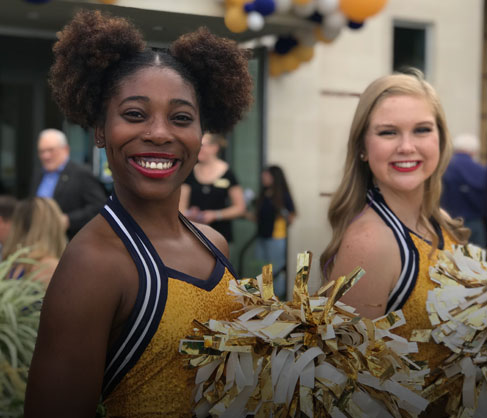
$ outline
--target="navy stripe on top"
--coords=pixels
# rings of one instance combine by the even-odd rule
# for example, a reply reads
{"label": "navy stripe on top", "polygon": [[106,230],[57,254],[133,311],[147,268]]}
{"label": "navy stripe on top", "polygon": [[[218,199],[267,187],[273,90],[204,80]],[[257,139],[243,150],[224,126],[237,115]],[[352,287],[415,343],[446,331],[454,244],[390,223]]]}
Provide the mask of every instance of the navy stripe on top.
{"label": "navy stripe on top", "polygon": [[128,212],[122,206],[114,193],[108,200],[101,213],[122,241],[133,259],[137,269],[139,278],[139,288],[134,306],[120,336],[115,343],[108,351],[106,361],[102,391],[102,395],[105,399],[109,394],[136,363],[149,343],[156,331],[162,318],[167,297],[168,277],[185,281],[208,291],[212,290],[222,278],[225,267],[236,277],[234,270],[225,256],[208,240],[204,234],[180,214],[180,219],[213,254],[216,260],[216,265],[208,280],[199,279],[165,266],[144,232]]}

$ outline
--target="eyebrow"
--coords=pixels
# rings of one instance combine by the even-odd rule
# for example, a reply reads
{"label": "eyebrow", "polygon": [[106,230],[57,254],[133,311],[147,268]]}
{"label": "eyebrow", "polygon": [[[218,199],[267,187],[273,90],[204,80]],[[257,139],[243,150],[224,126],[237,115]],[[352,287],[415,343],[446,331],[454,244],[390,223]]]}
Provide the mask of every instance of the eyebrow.
{"label": "eyebrow", "polygon": [[[132,101],[142,101],[147,103],[151,101],[150,100],[149,97],[145,96],[129,96],[121,101],[119,105],[122,105],[127,102]],[[196,111],[197,110],[195,106],[190,102],[184,99],[171,99],[169,104],[176,105],[186,105],[190,107]]]}
{"label": "eyebrow", "polygon": [[121,105],[129,101],[139,101],[148,102],[151,100],[146,96],[129,96],[121,101],[120,104]]}
{"label": "eyebrow", "polygon": [[[375,129],[394,128],[398,125],[391,123],[384,123],[382,124],[373,125],[371,126]],[[435,121],[429,120],[426,120],[418,122],[414,125],[428,124],[431,125],[435,125]]]}

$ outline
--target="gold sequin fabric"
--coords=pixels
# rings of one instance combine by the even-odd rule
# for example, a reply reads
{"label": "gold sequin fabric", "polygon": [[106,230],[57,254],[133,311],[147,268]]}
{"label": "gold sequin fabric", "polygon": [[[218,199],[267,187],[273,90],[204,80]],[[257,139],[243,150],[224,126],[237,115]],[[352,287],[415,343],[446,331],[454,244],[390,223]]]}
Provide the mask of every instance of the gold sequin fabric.
{"label": "gold sequin fabric", "polygon": [[225,268],[224,275],[218,284],[210,292],[185,281],[169,278],[167,300],[162,318],[157,330],[141,357],[104,402],[108,412],[107,416],[114,418],[192,417],[192,408],[193,390],[195,383],[196,369],[185,368],[185,358],[178,351],[180,341],[192,333],[194,327],[192,323],[193,319],[203,322],[213,319],[231,319],[231,313],[241,307],[228,292],[229,281],[234,279],[231,273]]}
{"label": "gold sequin fabric", "polygon": [[[431,245],[419,237],[411,233],[410,234],[419,254],[419,268],[417,280],[414,288],[411,294],[402,308],[406,320],[406,324],[396,329],[396,334],[409,339],[413,330],[420,329],[431,329],[433,328],[429,320],[426,309],[426,303],[428,292],[438,286],[429,278],[429,267],[435,265],[437,261],[437,255],[440,250],[436,250],[430,257]],[[426,343],[418,342],[418,353],[413,355],[413,359],[417,361],[427,361],[432,372],[444,359],[451,355],[451,351],[443,345],[431,341]],[[444,239],[444,250],[450,250],[454,242],[446,232],[442,231]]]}

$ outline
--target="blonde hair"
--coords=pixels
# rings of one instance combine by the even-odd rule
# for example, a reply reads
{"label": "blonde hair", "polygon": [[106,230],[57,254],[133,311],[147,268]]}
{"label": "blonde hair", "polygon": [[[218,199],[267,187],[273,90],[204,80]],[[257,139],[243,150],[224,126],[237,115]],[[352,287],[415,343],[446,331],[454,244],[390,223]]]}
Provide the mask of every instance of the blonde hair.
{"label": "blonde hair", "polygon": [[32,249],[28,257],[35,260],[39,260],[45,257],[51,257],[60,258],[67,244],[66,234],[62,219],[62,212],[57,203],[52,199],[48,198],[34,197],[19,202],[13,214],[11,228],[2,252],[2,256],[4,259],[18,250],[18,249],[28,247]]}
{"label": "blonde hair", "polygon": [[372,183],[372,173],[367,162],[362,160],[361,154],[365,152],[365,135],[370,123],[370,116],[377,105],[387,97],[401,95],[414,96],[424,98],[431,106],[436,122],[439,134],[440,155],[438,164],[434,172],[425,182],[424,193],[419,222],[426,228],[433,238],[432,243],[432,252],[437,248],[439,240],[437,233],[431,226],[429,219],[433,218],[449,233],[460,243],[465,243],[468,236],[468,230],[464,228],[461,220],[453,220],[444,212],[440,210],[441,183],[442,176],[448,165],[452,154],[452,146],[444,112],[436,92],[432,86],[424,80],[423,75],[419,70],[411,69],[408,73],[394,74],[381,77],[370,84],[361,95],[351,126],[343,177],[340,185],[332,198],[328,212],[328,219],[332,228],[332,239],[320,257],[322,271],[328,278],[334,264],[334,257],[340,247],[345,231],[354,218],[362,211],[366,203],[366,194]]}
{"label": "blonde hair", "polygon": [[225,148],[227,145],[227,141],[223,135],[215,133],[205,133],[205,137],[207,137],[210,144],[215,144],[219,146],[221,148]]}

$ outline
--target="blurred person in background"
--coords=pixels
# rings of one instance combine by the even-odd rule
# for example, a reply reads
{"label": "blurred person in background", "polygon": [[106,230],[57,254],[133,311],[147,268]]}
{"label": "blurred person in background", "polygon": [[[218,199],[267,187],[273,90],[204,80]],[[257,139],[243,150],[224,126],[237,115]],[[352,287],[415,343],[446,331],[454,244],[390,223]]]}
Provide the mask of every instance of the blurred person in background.
{"label": "blurred person in background", "polygon": [[69,240],[90,220],[95,216],[104,205],[106,198],[105,189],[89,169],[70,160],[70,150],[65,133],[55,129],[47,129],[40,132],[38,143],[38,154],[44,171],[35,176],[32,183],[31,196],[54,198],[63,212],[63,221],[66,227]]}
{"label": "blurred person in background", "polygon": [[280,300],[285,300],[286,296],[286,276],[287,248],[288,226],[292,224],[296,216],[296,208],[287,183],[283,170],[278,165],[271,165],[262,171],[261,176],[261,187],[259,195],[256,201],[256,205],[254,219],[257,223],[256,258],[261,260],[266,264],[273,264],[274,284],[274,292]]}
{"label": "blurred person in background", "polygon": [[480,143],[477,136],[469,134],[463,134],[456,136],[453,141],[454,154],[442,179],[443,183],[443,190],[441,200],[441,206],[454,218],[463,218],[464,226],[468,227],[471,231],[469,242],[473,243],[482,247],[486,247],[487,241],[485,226],[486,204],[486,184],[487,168],[483,165],[476,161],[480,150]]}
{"label": "blurred person in background", "polygon": [[186,217],[193,221],[209,225],[222,234],[230,244],[233,240],[231,220],[241,217],[245,214],[246,206],[243,191],[227,162],[219,158],[219,152],[226,143],[225,138],[218,134],[204,134],[202,141],[201,149],[198,155],[198,162],[191,173],[182,186],[181,190],[180,209]]}
{"label": "blurred person in background", "polygon": [[[12,217],[17,203],[17,199],[10,195],[0,195],[0,254],[1,256],[2,249],[4,245],[10,230],[12,221]],[[0,260],[2,259],[0,256]]]}
{"label": "blurred person in background", "polygon": [[34,278],[47,284],[51,278],[67,243],[63,215],[58,205],[53,199],[34,197],[18,202],[13,216],[10,231],[2,251],[2,260],[22,249],[29,248],[29,252],[24,257],[34,260],[36,264],[17,263],[11,273],[9,277],[18,278],[35,271]]}

